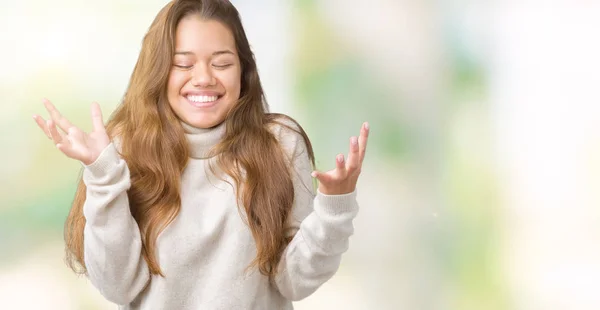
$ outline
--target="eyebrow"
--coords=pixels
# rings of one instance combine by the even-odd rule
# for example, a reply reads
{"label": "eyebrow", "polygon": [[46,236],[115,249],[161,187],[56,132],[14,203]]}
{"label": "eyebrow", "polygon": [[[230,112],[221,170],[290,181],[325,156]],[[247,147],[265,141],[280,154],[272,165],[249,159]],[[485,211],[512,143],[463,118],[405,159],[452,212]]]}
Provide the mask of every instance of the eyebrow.
{"label": "eyebrow", "polygon": [[[221,51],[216,51],[212,53],[212,56],[216,56],[226,54],[236,55],[231,51],[229,50],[219,50]],[[176,50],[175,55],[194,55],[194,53],[190,51],[177,51]]]}

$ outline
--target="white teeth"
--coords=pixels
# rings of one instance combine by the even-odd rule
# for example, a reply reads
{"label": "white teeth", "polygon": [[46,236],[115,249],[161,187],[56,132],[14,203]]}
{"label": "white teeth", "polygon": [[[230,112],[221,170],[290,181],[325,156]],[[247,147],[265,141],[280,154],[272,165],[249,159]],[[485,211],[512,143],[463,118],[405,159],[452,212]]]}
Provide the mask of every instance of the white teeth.
{"label": "white teeth", "polygon": [[187,96],[187,99],[190,101],[198,103],[203,103],[216,101],[218,98],[218,96]]}

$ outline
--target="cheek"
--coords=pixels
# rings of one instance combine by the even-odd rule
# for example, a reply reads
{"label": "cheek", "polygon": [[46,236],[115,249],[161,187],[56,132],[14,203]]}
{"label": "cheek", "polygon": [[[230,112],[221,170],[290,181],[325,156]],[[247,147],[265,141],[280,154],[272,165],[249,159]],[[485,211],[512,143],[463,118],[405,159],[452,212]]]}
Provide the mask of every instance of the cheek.
{"label": "cheek", "polygon": [[170,96],[177,96],[185,83],[185,77],[179,72],[172,71],[169,76],[167,88],[168,94]]}
{"label": "cheek", "polygon": [[234,95],[239,96],[240,91],[241,87],[241,76],[239,72],[234,72],[226,77],[224,80],[225,87],[226,87],[228,92],[232,93]]}

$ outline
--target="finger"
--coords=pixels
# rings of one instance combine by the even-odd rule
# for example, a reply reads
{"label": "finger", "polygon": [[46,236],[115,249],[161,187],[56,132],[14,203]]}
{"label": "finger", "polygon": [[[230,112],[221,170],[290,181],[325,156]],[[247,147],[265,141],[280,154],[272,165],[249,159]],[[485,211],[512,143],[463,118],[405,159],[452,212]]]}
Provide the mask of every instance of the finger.
{"label": "finger", "polygon": [[334,182],[334,178],[331,174],[327,173],[323,173],[315,170],[311,174],[311,176],[317,179],[320,183],[325,184],[330,184]]}
{"label": "finger", "polygon": [[351,137],[350,140],[350,149],[347,162],[346,163],[346,169],[348,173],[352,173],[358,169],[360,165],[358,139],[357,137]]}
{"label": "finger", "polygon": [[346,174],[346,168],[345,164],[344,155],[342,154],[338,154],[336,157],[336,168],[334,172],[335,173],[339,176],[345,176]]}
{"label": "finger", "polygon": [[105,131],[105,127],[104,126],[102,113],[100,107],[98,103],[94,102],[92,105],[91,109],[92,119],[94,131]]}
{"label": "finger", "polygon": [[59,150],[60,151],[66,155],[71,158],[78,159],[77,154],[74,149],[71,143],[67,141],[64,141],[64,142],[56,144],[56,146]]}
{"label": "finger", "polygon": [[48,120],[46,121],[48,130],[52,139],[55,144],[59,144],[60,143],[64,140],[62,135],[57,129],[53,120]]}
{"label": "finger", "polygon": [[60,128],[66,133],[71,126],[72,128],[72,124],[63,116],[62,115],[49,100],[45,99],[44,98],[43,102],[52,119],[56,124]]}
{"label": "finger", "polygon": [[358,138],[359,154],[360,163],[361,165],[363,161],[365,156],[367,144],[369,133],[369,123],[365,122],[362,127],[359,139]]}
{"label": "finger", "polygon": [[46,122],[41,116],[37,115],[33,115],[33,119],[34,119],[38,126],[45,134],[48,138],[48,139],[52,139],[50,133],[46,124]]}

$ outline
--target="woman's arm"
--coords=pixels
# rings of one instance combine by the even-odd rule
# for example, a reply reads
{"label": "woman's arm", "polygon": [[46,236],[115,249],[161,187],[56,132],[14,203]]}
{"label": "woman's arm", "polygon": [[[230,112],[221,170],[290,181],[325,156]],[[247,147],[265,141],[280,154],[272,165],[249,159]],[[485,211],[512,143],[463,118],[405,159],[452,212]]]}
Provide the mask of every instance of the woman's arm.
{"label": "woman's arm", "polygon": [[117,304],[129,304],[143,290],[150,278],[149,269],[142,255],[142,245],[139,227],[130,212],[127,191],[130,187],[130,174],[126,163],[118,154],[115,146],[111,142],[92,164],[85,166],[83,178],[87,188],[85,202],[83,208],[86,224],[84,230],[84,257],[89,279],[105,298]]}
{"label": "woman's arm", "polygon": [[282,129],[279,133],[279,138],[287,153],[291,153],[292,172],[295,194],[294,206],[288,224],[294,236],[284,252],[278,268],[275,284],[280,293],[288,299],[295,301],[300,300],[310,295],[337,272],[343,253],[347,251],[349,243],[349,238],[353,233],[354,229],[352,221],[356,217],[358,210],[355,191],[339,195],[326,195],[319,191],[315,192],[311,175],[313,171],[305,143],[301,136],[289,130]]}
{"label": "woman's arm", "polygon": [[139,228],[130,211],[127,192],[131,184],[129,170],[124,160],[119,156],[114,144],[110,140],[105,128],[100,107],[97,103],[92,103],[91,112],[93,129],[89,134],[75,126],[63,116],[49,100],[44,99],[43,103],[52,119],[46,120],[37,114],[33,117],[38,126],[63,154],[84,164],[83,180],[86,186],[86,199],[83,205],[83,211],[86,222],[84,229],[84,261],[90,280],[108,300],[120,304],[129,304],[148,283],[150,276],[148,267],[141,254],[142,246]]}

